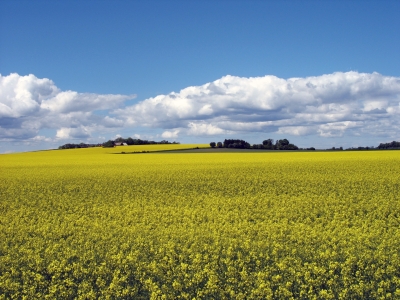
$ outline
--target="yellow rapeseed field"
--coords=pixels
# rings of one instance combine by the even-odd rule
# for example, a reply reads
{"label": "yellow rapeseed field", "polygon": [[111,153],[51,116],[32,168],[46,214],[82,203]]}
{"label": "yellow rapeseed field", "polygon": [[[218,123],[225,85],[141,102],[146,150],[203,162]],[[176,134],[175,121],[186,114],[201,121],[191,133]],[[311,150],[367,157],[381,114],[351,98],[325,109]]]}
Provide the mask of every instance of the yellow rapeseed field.
{"label": "yellow rapeseed field", "polygon": [[[151,151],[162,145],[62,150],[0,155],[0,299],[400,299],[400,151],[326,152],[180,153],[112,154],[124,151]],[[190,148],[196,145],[177,145],[183,148]]]}

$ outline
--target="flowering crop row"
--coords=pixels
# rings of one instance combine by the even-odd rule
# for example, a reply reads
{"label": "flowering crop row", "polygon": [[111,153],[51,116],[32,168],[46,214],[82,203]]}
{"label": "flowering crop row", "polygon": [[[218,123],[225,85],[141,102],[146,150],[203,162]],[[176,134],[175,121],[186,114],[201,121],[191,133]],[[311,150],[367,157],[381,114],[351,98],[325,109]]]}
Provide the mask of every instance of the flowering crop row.
{"label": "flowering crop row", "polygon": [[111,155],[121,149],[78,149],[70,150],[0,155],[0,299],[220,299],[400,299],[400,151],[285,153],[270,152],[254,153],[219,153]]}

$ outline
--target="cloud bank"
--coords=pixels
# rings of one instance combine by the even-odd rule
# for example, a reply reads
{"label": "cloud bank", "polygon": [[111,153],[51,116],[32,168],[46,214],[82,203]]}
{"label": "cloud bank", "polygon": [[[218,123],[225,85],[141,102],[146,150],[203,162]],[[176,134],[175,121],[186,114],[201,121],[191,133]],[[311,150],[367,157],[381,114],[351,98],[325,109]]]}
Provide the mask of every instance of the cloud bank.
{"label": "cloud bank", "polygon": [[[331,74],[312,77],[283,79],[273,76],[246,78],[229,75],[201,86],[188,87],[180,91],[147,99],[130,106],[124,106],[126,100],[134,99],[135,95],[106,95],[61,91],[50,79],[39,79],[33,75],[23,76],[12,74],[0,77],[0,140],[32,139],[38,141],[49,139],[87,139],[104,129],[115,130],[122,128],[131,128],[132,135],[138,127],[147,127],[159,131],[159,137],[173,139],[195,136],[229,135],[234,134],[239,137],[255,132],[297,136],[311,135],[322,137],[361,136],[377,136],[389,138],[400,138],[400,78],[385,76],[378,73],[338,72]],[[38,135],[41,129],[53,129],[55,133],[53,137]],[[98,115],[97,111],[106,112]]]}
{"label": "cloud bank", "polygon": [[49,79],[39,79],[33,75],[23,76],[14,73],[7,76],[0,76],[0,140],[40,140],[38,134],[41,129],[52,129],[57,130],[55,138],[62,139],[85,138],[90,137],[91,132],[107,127],[122,127],[124,123],[109,116],[100,116],[95,114],[96,111],[114,109],[118,107],[126,101],[135,97],[135,95],[103,95],[88,93],[80,93],[73,91],[62,91]]}
{"label": "cloud bank", "polygon": [[337,73],[313,77],[283,79],[272,76],[249,78],[226,76],[213,82],[198,86],[185,88],[178,93],[172,93],[151,98],[129,107],[115,110],[114,114],[122,118],[131,126],[142,125],[167,129],[163,136],[194,135],[206,135],[254,132],[274,132],[286,135],[309,135],[313,134],[325,137],[341,136],[346,132],[355,134],[389,135],[399,130],[400,102],[400,78],[383,76],[377,73],[370,74],[354,72]]}

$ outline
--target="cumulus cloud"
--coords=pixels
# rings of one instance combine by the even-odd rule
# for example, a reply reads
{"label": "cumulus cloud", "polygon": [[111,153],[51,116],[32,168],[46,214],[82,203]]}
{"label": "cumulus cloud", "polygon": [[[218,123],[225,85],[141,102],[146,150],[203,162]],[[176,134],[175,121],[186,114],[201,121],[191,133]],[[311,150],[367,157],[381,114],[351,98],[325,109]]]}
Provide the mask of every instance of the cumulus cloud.
{"label": "cumulus cloud", "polygon": [[226,131],[218,127],[211,124],[203,123],[198,123],[192,122],[188,124],[188,129],[186,133],[186,134],[193,135],[215,135],[220,134],[227,133]]}
{"label": "cumulus cloud", "polygon": [[45,110],[59,113],[82,112],[90,112],[96,110],[101,110],[113,108],[127,99],[127,97],[122,95],[103,95],[84,93],[79,93],[72,91],[67,91],[65,92],[60,92],[54,97],[42,101],[40,107]]}
{"label": "cumulus cloud", "polygon": [[30,141],[37,142],[51,142],[53,141],[52,138],[51,138],[44,136],[39,135],[37,136],[36,136],[31,139],[30,140]]}
{"label": "cumulus cloud", "polygon": [[0,76],[0,117],[16,118],[37,113],[40,109],[40,105],[43,100],[55,96],[58,90],[51,80],[47,79],[37,79],[34,75],[20,76],[17,74],[12,74],[8,76]]}
{"label": "cumulus cloud", "polygon": [[384,76],[378,73],[339,72],[315,77],[284,79],[272,76],[249,78],[226,76],[213,82],[198,86],[187,87],[178,93],[174,92],[167,95],[159,95],[123,109],[117,109],[112,112],[123,119],[132,126],[140,125],[168,129],[163,136],[192,135],[208,135],[229,133],[274,132],[281,134],[304,135],[316,134],[323,137],[337,137],[349,132],[357,134],[367,127],[371,128],[370,134],[379,134],[377,124],[387,124],[387,129],[399,126],[400,98],[400,78]]}
{"label": "cumulus cloud", "polygon": [[[30,139],[40,141],[39,131],[42,129],[53,129],[57,130],[56,138],[87,138],[90,134],[90,128],[94,129],[104,128],[121,127],[125,126],[122,121],[109,116],[99,116],[93,113],[98,110],[107,110],[117,108],[123,104],[126,100],[133,99],[136,95],[114,95],[112,94],[104,95],[89,93],[79,93],[75,91],[61,91],[51,80],[46,78],[40,79],[33,75],[21,76],[15,73],[5,76],[0,75],[0,140],[9,140]],[[44,142],[49,140],[42,139]]]}
{"label": "cumulus cloud", "polygon": [[87,128],[83,127],[75,128],[64,128],[64,127],[57,130],[56,137],[59,139],[71,139],[82,138],[86,138],[90,137],[90,132]]}
{"label": "cumulus cloud", "polygon": [[179,130],[174,130],[172,131],[164,131],[161,135],[162,138],[177,138],[179,133]]}
{"label": "cumulus cloud", "polygon": [[[148,127],[163,138],[172,139],[194,136],[231,135],[242,136],[253,133],[275,133],[281,135],[305,136],[310,135],[325,137],[362,136],[399,137],[400,121],[400,78],[382,75],[378,73],[338,72],[319,76],[283,79],[273,76],[246,78],[228,75],[204,85],[187,87],[177,92],[146,99],[129,106],[124,106],[126,100],[134,99],[135,95],[104,95],[61,90],[49,79],[39,79],[33,75],[23,76],[12,74],[0,77],[0,140],[26,139],[47,141],[40,130],[51,129],[56,133],[52,140],[83,139],[102,133],[107,129],[114,132],[123,128],[143,128]],[[102,113],[95,113],[101,109]]]}

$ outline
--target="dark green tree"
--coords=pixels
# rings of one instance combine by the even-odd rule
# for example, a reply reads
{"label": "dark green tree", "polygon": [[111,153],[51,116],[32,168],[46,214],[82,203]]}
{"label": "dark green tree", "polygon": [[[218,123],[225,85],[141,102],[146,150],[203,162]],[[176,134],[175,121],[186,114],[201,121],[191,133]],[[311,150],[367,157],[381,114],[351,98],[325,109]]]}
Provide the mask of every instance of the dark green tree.
{"label": "dark green tree", "polygon": [[235,139],[225,139],[223,143],[225,149],[226,148],[237,148],[246,149],[250,148],[250,144],[247,142],[243,140]]}
{"label": "dark green tree", "polygon": [[274,149],[274,140],[272,139],[266,139],[268,140],[264,140],[262,143],[265,149]]}
{"label": "dark green tree", "polygon": [[104,143],[103,142],[103,147],[114,147],[115,146],[114,141],[110,140],[108,141]]}
{"label": "dark green tree", "polygon": [[126,140],[126,143],[129,145],[134,145],[134,140],[130,137],[129,136]]}

